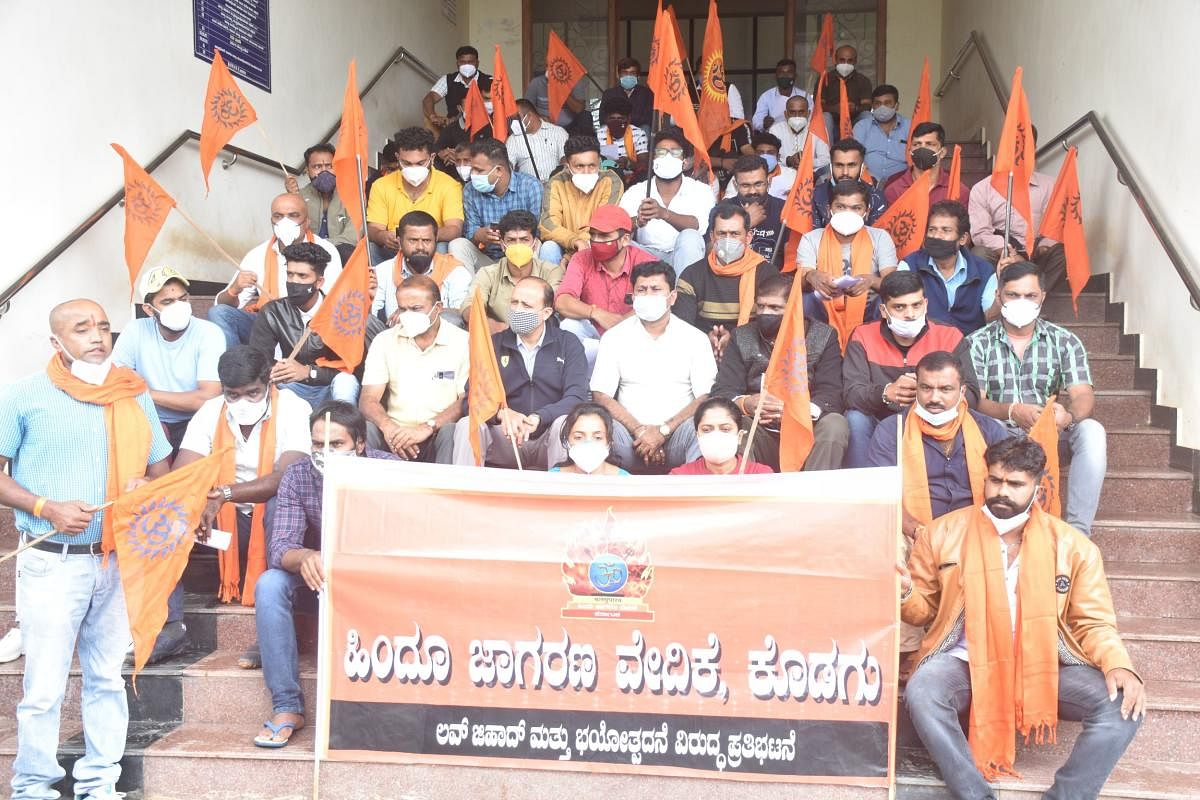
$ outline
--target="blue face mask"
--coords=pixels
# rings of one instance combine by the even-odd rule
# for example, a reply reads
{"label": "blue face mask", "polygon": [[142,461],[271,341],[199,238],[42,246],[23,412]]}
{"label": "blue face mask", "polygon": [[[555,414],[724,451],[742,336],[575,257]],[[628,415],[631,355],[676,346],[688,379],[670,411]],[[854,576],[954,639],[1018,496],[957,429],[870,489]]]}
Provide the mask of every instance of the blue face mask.
{"label": "blue face mask", "polygon": [[770,154],[759,154],[762,159],[766,162],[768,173],[773,172],[778,165],[778,159],[776,155]]}
{"label": "blue face mask", "polygon": [[634,75],[622,75],[619,79],[619,84],[624,90],[629,91],[636,87],[638,83],[638,76]]}
{"label": "blue face mask", "polygon": [[472,187],[477,191],[481,193],[492,193],[495,189],[495,183],[489,182],[488,178],[488,174],[472,174],[470,179]]}

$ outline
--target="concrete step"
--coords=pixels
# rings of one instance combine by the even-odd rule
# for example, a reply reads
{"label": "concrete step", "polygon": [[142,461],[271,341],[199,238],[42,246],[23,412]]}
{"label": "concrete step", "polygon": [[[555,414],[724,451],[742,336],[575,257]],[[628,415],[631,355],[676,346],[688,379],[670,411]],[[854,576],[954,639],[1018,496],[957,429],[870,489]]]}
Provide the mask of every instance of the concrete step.
{"label": "concrete step", "polygon": [[1106,560],[1105,565],[1115,610],[1119,615],[1132,616],[1193,619],[1200,615],[1200,563],[1164,563]]}
{"label": "concrete step", "polygon": [[[1191,510],[1192,475],[1181,470],[1145,469],[1108,469],[1101,494],[1098,516],[1127,512],[1153,514],[1186,512]],[[1061,476],[1063,487],[1063,497],[1067,498],[1069,490],[1069,477],[1065,473]]]}
{"label": "concrete step", "polygon": [[1111,469],[1149,468],[1154,469],[1168,469],[1172,434],[1168,429],[1149,427],[1107,427],[1108,464]]}
{"label": "concrete step", "polygon": [[1055,292],[1048,295],[1042,309],[1043,316],[1051,321],[1061,325],[1066,325],[1081,322],[1107,322],[1106,315],[1108,301],[1107,294],[1100,292],[1082,292],[1077,299],[1078,303],[1078,316],[1077,318],[1069,295]]}
{"label": "concrete step", "polygon": [[1089,354],[1089,364],[1093,385],[1097,389],[1121,389],[1128,390],[1134,388],[1136,360],[1135,356],[1118,354],[1100,353]]}
{"label": "concrete step", "polygon": [[1133,427],[1149,427],[1152,399],[1151,391],[1129,388],[1102,388],[1095,391],[1095,405],[1092,416],[1107,428],[1123,429]]}
{"label": "concrete step", "polygon": [[1120,616],[1118,620],[1118,628],[1138,674],[1151,683],[1161,681],[1181,681],[1200,682],[1200,619],[1185,618],[1141,617]]}
{"label": "concrete step", "polygon": [[1095,520],[1092,531],[1092,540],[1099,546],[1106,561],[1128,561],[1182,563],[1200,563],[1200,516],[1188,513],[1147,515],[1131,513],[1105,515]]}
{"label": "concrete step", "polygon": [[[256,733],[256,726],[270,717],[272,710],[270,696],[265,686],[262,670],[242,670],[236,663],[237,653],[230,651],[218,651],[193,664],[182,672],[183,694],[183,714],[185,723],[223,724],[244,730],[251,739]],[[302,651],[300,659],[302,691],[311,715],[316,705],[316,653]]]}
{"label": "concrete step", "polygon": [[1082,322],[1069,321],[1062,324],[1078,336],[1083,344],[1089,356],[1100,353],[1119,353],[1120,337],[1122,332],[1120,323],[1098,322]]}
{"label": "concrete step", "polygon": [[[143,755],[148,744],[154,741],[173,728],[173,724],[131,724],[124,755],[120,763],[122,772],[116,788],[125,794],[126,800],[143,800],[148,796],[143,794]],[[73,798],[73,780],[71,775],[74,764],[85,753],[82,724],[76,720],[64,719],[60,726],[58,761],[66,772],[66,776],[54,786],[64,797]],[[4,776],[2,797],[9,797],[9,779],[12,774],[12,767],[17,748],[16,725],[15,718],[0,719],[0,773]],[[176,793],[176,797],[186,796]]]}

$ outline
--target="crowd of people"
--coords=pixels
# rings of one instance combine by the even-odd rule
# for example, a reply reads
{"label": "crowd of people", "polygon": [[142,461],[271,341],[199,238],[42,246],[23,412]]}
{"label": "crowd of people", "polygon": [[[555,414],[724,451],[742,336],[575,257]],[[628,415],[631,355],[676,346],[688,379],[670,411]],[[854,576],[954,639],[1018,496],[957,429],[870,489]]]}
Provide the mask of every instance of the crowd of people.
{"label": "crowd of people", "polygon": [[[336,191],[329,144],[305,150],[303,184],[291,177],[262,218],[262,242],[250,249],[204,319],[192,315],[189,278],[167,265],[145,271],[135,289],[143,315],[114,337],[105,310],[87,299],[61,303],[49,314],[53,354],[47,371],[9,386],[0,401],[0,502],[13,506],[23,540],[59,532],[19,556],[17,652],[27,656],[12,796],[53,798],[59,713],[75,643],[80,648],[88,754],[75,765],[76,796],[113,797],[127,718],[121,668],[129,642],[114,559],[99,560],[106,497],[231,446],[221,481],[209,494],[197,537],[233,532],[241,570],[221,577],[221,597],[254,604],[259,642],[238,663],[262,670],[274,712],[253,742],[279,748],[306,722],[292,614],[313,608],[323,580],[320,546],[323,469],[329,456],[475,465],[465,396],[471,377],[467,327],[475,303],[483,303],[507,403],[479,432],[486,466],[587,475],[770,473],[779,469],[782,401],[762,388],[790,295],[802,291],[813,444],[806,471],[905,464],[903,618],[910,715],[957,797],[990,796],[976,763],[1011,767],[1011,733],[1076,715],[1092,727],[1059,778],[1063,797],[1093,796],[1135,731],[1145,698],[1115,628],[1098,549],[1088,540],[1106,471],[1105,430],[1096,419],[1088,355],[1078,336],[1042,317],[1043,302],[1063,271],[1062,244],[1034,236],[1017,215],[1005,240],[1006,199],[986,179],[971,189],[967,205],[946,199],[946,132],[934,121],[910,127],[894,85],[871,85],[849,45],[839,47],[820,100],[797,85],[796,63],[785,58],[749,117],[730,86],[731,137],[706,170],[679,128],[654,124],[653,99],[635,59],[623,59],[593,118],[579,86],[551,121],[544,74],[529,83],[506,144],[489,129],[468,135],[463,107],[472,82],[489,98],[492,84],[470,46],[421,101],[427,127],[406,127],[388,141],[367,191],[365,232],[356,230]],[[350,371],[308,326],[362,234],[369,240],[373,298],[362,366]],[[816,113],[832,132],[843,86],[853,107],[853,131],[828,143],[814,138],[813,230],[799,239],[793,274],[782,272],[783,205]],[[990,695],[991,728],[970,743],[956,721],[972,695],[1013,684],[1013,645],[987,632],[1006,600],[1022,632],[1016,664],[1026,689],[1023,719]],[[1070,465],[1064,522],[1035,503],[1046,453],[1026,436],[1049,401]],[[931,205],[923,246],[902,260],[878,219],[903,190],[931,173]],[[168,660],[189,645],[179,586],[150,661]],[[1035,231],[1048,201],[1050,179],[1036,172],[1029,183]],[[1048,689],[1044,659],[1066,664]]]}

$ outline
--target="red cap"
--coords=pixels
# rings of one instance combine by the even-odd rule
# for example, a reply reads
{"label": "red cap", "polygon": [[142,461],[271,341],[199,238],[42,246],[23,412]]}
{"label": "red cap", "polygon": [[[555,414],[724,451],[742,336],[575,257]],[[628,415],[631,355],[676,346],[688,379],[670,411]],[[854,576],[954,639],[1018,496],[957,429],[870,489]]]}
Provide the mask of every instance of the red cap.
{"label": "red cap", "polygon": [[611,233],[619,230],[629,232],[633,230],[632,220],[628,213],[618,205],[604,205],[595,209],[588,224],[588,227],[601,233]]}

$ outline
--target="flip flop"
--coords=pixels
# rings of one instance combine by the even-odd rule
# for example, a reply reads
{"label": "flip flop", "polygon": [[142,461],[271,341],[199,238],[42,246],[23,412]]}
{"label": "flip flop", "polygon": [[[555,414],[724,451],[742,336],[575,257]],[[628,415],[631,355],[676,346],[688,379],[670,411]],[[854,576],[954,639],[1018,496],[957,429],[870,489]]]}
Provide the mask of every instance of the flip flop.
{"label": "flip flop", "polygon": [[[272,732],[270,737],[265,737],[261,734],[253,740],[255,746],[272,749],[284,748],[289,742],[291,737],[295,732],[298,725],[303,723],[284,722],[277,725],[266,719],[263,726]],[[276,739],[285,729],[290,730],[288,738],[281,740]]]}

